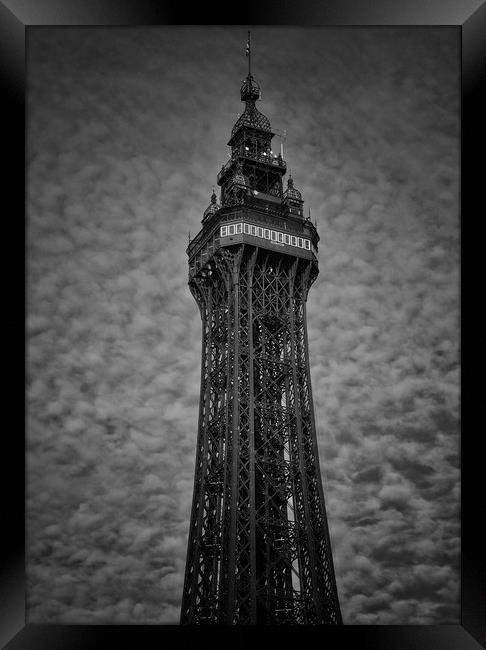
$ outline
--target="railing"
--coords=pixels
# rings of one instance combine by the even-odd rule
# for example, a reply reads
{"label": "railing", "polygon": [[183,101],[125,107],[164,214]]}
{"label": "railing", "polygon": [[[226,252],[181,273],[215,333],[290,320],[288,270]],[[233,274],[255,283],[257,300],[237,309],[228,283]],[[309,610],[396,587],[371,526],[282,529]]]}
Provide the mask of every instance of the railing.
{"label": "railing", "polygon": [[306,233],[316,247],[320,238],[315,227],[310,220],[298,218],[282,212],[281,207],[265,201],[263,198],[255,197],[249,192],[242,202],[231,206],[224,206],[211,215],[199,233],[189,243],[187,250],[189,258],[193,256],[196,250],[204,244],[217,230],[216,225],[240,218],[253,223],[265,223],[269,226],[273,226],[294,233]]}
{"label": "railing", "polygon": [[[262,205],[262,200],[249,195],[245,199],[244,203],[235,205],[234,209],[222,208],[211,217],[212,224],[208,223],[194,238],[189,244],[187,252],[190,259],[195,252],[216,230],[215,225],[225,223],[233,220],[242,218],[246,221],[258,224],[264,223],[268,226],[273,226],[295,234],[308,232],[308,235],[315,244],[319,241],[319,237],[315,228],[311,221],[307,220],[295,219],[290,220],[289,215],[283,215],[279,208],[275,208],[270,204]],[[242,209],[244,209],[244,215],[242,215]],[[251,209],[255,214],[250,213]]]}
{"label": "railing", "polygon": [[243,149],[243,150],[238,153],[239,157],[243,157],[250,160],[254,160],[281,167],[286,169],[286,162],[282,158],[280,154],[276,155],[271,153],[266,152],[262,152],[253,154]]}
{"label": "railing", "polygon": [[[287,165],[280,155],[280,154],[276,156],[269,153],[267,154],[263,153],[252,154],[245,151],[240,151],[238,154],[238,158],[244,158],[253,161],[262,162],[272,166],[276,166],[286,170]],[[217,180],[218,184],[235,160],[232,156],[223,166],[217,176]]]}
{"label": "railing", "polygon": [[213,223],[213,227],[207,229],[207,230],[203,228],[189,244],[187,252],[189,259],[193,256],[197,249],[205,243],[217,232],[218,232],[218,228],[215,228]]}

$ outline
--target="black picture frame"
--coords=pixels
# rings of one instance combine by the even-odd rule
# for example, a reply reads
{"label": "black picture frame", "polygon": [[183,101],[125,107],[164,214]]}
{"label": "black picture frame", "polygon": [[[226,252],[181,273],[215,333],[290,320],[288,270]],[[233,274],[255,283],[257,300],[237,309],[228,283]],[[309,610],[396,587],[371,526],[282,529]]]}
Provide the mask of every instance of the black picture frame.
{"label": "black picture frame", "polygon": [[[25,480],[25,441],[18,426],[6,426],[3,441],[3,467],[9,469],[8,481],[4,491],[4,501],[9,507],[3,522],[4,551],[0,573],[0,643],[9,650],[37,648],[60,649],[114,646],[151,648],[163,644],[170,648],[195,647],[205,643],[235,648],[258,642],[270,632],[269,642],[292,645],[313,641],[322,647],[337,648],[351,644],[354,648],[380,650],[473,650],[486,646],[486,589],[485,536],[480,524],[484,488],[482,480],[482,456],[477,448],[482,437],[479,417],[479,386],[472,375],[472,357],[478,366],[481,335],[473,329],[474,318],[469,319],[465,289],[478,283],[480,256],[474,245],[480,241],[475,235],[475,224],[481,220],[480,192],[484,183],[484,162],[476,162],[477,151],[483,152],[486,108],[484,100],[486,76],[486,4],[478,0],[408,0],[309,0],[297,3],[287,0],[276,3],[262,0],[235,6],[239,12],[230,18],[227,13],[205,3],[189,7],[153,0],[4,0],[0,5],[0,81],[5,130],[10,137],[3,145],[3,157],[7,164],[3,200],[11,206],[4,214],[4,226],[9,230],[5,248],[11,255],[4,272],[8,317],[4,319],[6,348],[15,350],[15,343],[25,348],[23,329],[25,310],[21,284],[25,287],[24,259],[25,167],[25,35],[30,26],[90,25],[94,26],[180,24],[246,24],[330,26],[347,25],[455,25],[461,32],[462,55],[461,210],[461,270],[462,442],[462,515],[461,624],[448,626],[356,626],[328,627],[315,630],[308,628],[229,628],[195,629],[173,625],[139,626],[42,625],[25,623],[25,542],[24,538]],[[26,405],[22,399],[24,379],[23,367],[14,354],[9,370],[9,392],[5,401],[13,424],[19,421],[19,411]],[[465,322],[469,331],[464,337]]]}

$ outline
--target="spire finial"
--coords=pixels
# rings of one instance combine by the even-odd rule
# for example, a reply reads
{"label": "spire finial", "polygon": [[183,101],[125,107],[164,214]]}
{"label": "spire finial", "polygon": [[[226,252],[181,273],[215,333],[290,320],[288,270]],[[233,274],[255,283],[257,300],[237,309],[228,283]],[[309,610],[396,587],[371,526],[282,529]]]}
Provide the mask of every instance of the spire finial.
{"label": "spire finial", "polygon": [[248,38],[246,48],[246,55],[248,58],[248,77],[251,78],[251,33],[252,32],[248,31]]}
{"label": "spire finial", "polygon": [[257,100],[261,98],[261,94],[259,84],[255,81],[253,79],[251,72],[251,33],[249,30],[245,53],[248,58],[248,74],[245,80],[244,80],[240,89],[241,100],[245,102],[248,108],[248,101],[252,104]]}

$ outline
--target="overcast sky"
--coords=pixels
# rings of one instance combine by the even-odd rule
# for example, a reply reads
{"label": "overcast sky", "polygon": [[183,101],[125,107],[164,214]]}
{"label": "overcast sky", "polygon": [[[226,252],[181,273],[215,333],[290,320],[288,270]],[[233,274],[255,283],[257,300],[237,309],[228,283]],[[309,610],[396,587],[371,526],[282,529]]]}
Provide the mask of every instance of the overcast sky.
{"label": "overcast sky", "polygon": [[[200,381],[201,324],[198,309],[187,287],[187,233],[197,234],[221,165],[228,159],[230,130],[243,108],[238,89],[246,73],[246,28],[148,28],[28,29],[28,397],[27,466],[28,622],[89,623],[178,623],[192,495]],[[252,30],[252,70],[263,91],[258,107],[276,128],[289,131],[283,154],[320,234],[320,274],[308,297],[308,317],[312,375],[321,465],[341,608],[345,624],[459,624],[460,497],[459,444],[459,33],[457,28],[256,28]]]}

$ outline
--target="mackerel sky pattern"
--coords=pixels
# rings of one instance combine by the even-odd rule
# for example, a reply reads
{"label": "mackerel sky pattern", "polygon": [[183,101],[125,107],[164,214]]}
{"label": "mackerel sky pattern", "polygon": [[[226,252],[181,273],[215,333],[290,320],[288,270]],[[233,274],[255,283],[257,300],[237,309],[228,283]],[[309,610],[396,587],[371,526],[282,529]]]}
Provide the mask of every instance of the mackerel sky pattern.
{"label": "mackerel sky pattern", "polygon": [[[196,234],[222,164],[227,160],[230,130],[242,109],[238,88],[246,73],[246,28],[32,28],[28,34],[27,232],[28,324],[27,529],[28,621],[33,622],[82,623],[178,623],[193,484],[200,374],[201,329],[198,309],[187,287],[187,237]],[[452,28],[256,28],[252,29],[252,71],[263,89],[259,108],[275,128],[288,131],[283,154],[320,234],[320,274],[308,297],[308,327],[320,457],[341,607],[346,624],[434,624],[459,622],[460,487],[459,424],[459,32]]]}

